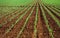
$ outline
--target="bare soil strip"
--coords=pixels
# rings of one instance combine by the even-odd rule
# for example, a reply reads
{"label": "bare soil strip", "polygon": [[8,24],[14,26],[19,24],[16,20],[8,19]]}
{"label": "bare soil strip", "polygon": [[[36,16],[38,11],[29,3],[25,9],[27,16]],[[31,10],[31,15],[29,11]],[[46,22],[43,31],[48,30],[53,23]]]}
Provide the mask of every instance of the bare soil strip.
{"label": "bare soil strip", "polygon": [[6,24],[1,27],[3,28],[0,28],[0,33],[2,34],[6,33],[5,32],[10,26],[11,25],[14,23],[15,23],[15,22],[19,17],[19,16],[25,12],[26,10],[27,12],[27,9],[25,10],[20,14],[10,21]]}
{"label": "bare soil strip", "polygon": [[34,25],[35,17],[36,13],[35,12],[35,8],[34,11],[31,16],[29,20],[28,19],[28,23],[27,23],[25,28],[23,32],[24,33],[22,33],[20,38],[33,38],[32,35],[33,37]]}
{"label": "bare soil strip", "polygon": [[[60,31],[60,28],[57,24],[48,13],[45,9],[46,12],[47,13],[45,13],[47,18],[49,22],[49,24],[53,31],[54,38],[59,38],[60,36],[59,32],[60,33],[59,29]],[[49,9],[48,8],[48,10],[49,10]],[[54,13],[53,12],[53,14],[54,14]],[[56,16],[56,15],[55,14],[55,16]]]}
{"label": "bare soil strip", "polygon": [[[15,28],[11,28],[13,29],[2,38],[16,38],[17,35],[22,27],[22,26],[24,23],[28,15],[29,15],[32,8],[31,8],[25,16],[13,27]],[[26,11],[27,11],[27,10],[26,9]]]}
{"label": "bare soil strip", "polygon": [[[58,16],[46,6],[48,9],[49,10],[60,20],[60,17]],[[58,13],[58,12],[57,11],[57,13]]]}
{"label": "bare soil strip", "polygon": [[41,17],[42,13],[39,5],[38,12],[38,19],[37,30],[37,36],[38,34],[37,38],[44,38],[43,33],[44,30],[43,29],[42,23],[43,25]]}
{"label": "bare soil strip", "polygon": [[60,37],[60,36],[59,32],[60,32],[59,29],[60,31],[60,28],[56,23],[50,16],[47,12],[46,14],[48,21],[49,19],[49,24],[52,29],[54,30],[53,35],[54,33],[54,38],[56,38]]}
{"label": "bare soil strip", "polygon": [[[44,10],[45,13],[46,19],[44,19],[44,16],[42,11],[40,5],[38,4],[38,11],[37,11],[38,13],[36,13],[36,9],[37,7],[36,7],[37,5],[35,7],[31,16],[29,17],[28,21],[26,22],[27,18],[30,14],[32,10],[32,9],[34,6],[32,7],[30,9],[28,8],[21,12],[23,12],[18,14],[18,12],[20,12],[20,10],[16,10],[16,11],[14,11],[14,14],[12,15],[12,13],[9,14],[7,15],[2,17],[0,21],[0,25],[2,22],[8,22],[1,27],[0,27],[0,38],[51,38],[51,37],[49,33],[51,32],[49,30],[51,30],[52,29],[53,30],[53,34],[52,34],[54,38],[60,38],[60,27],[57,25],[57,23],[55,22],[55,20],[53,20],[53,18],[48,14],[47,10],[50,10],[54,16],[56,16],[59,19],[60,22],[60,17],[56,15],[55,13],[53,13],[53,11],[49,9],[48,7],[46,7],[47,8],[47,10],[45,10],[44,6],[42,6],[42,9]],[[26,22],[26,27],[23,30],[21,34],[19,37],[17,37],[22,29],[22,27],[25,27],[23,26],[25,23]],[[18,14],[18,16],[14,17],[14,19],[12,19],[11,21],[8,21],[7,19],[13,17],[13,16]],[[5,32],[8,32],[6,30],[11,28],[11,30],[9,30],[9,32],[8,33],[5,33]],[[20,15],[23,15],[21,19],[19,19]],[[48,26],[46,26],[47,24],[46,23],[48,23],[49,27]],[[11,28],[11,26],[13,24],[14,26]],[[46,19],[48,20],[48,22],[46,22]],[[51,29],[48,29],[50,27]],[[28,11],[26,10],[29,9]],[[24,13],[25,15],[23,15]],[[18,22],[16,22],[18,20]],[[15,24],[15,22],[17,23]],[[25,13],[25,12],[27,12]],[[37,15],[37,14],[39,14]],[[37,19],[39,19],[37,20]],[[37,30],[37,32],[36,31]],[[34,34],[36,34],[34,35]],[[60,9],[59,9],[60,10]],[[58,11],[57,11],[58,12]],[[18,20],[19,19],[19,20]],[[46,22],[46,23],[45,22]],[[36,32],[36,33],[35,32]],[[36,35],[36,36],[35,36]]]}
{"label": "bare soil strip", "polygon": [[[21,10],[18,10],[20,9],[16,10],[15,11],[11,13],[6,15],[7,16],[3,16],[0,20],[0,24],[1,23],[4,21],[5,21],[11,17],[19,11]],[[12,14],[13,14],[13,15],[12,16]],[[6,17],[7,17],[7,18],[6,19]]]}
{"label": "bare soil strip", "polygon": [[[48,27],[46,25],[43,15],[43,13],[40,14],[42,14],[41,17],[42,21],[43,31],[44,29],[43,34],[44,38],[51,38],[49,32]],[[44,12],[46,13],[45,9]],[[44,8],[43,7],[43,9],[44,9]],[[41,11],[42,11],[42,10],[41,9]]]}
{"label": "bare soil strip", "polygon": [[12,17],[16,17],[18,13],[19,16],[20,12],[19,14],[20,11],[21,13],[22,9],[19,10],[17,10],[17,11],[12,13],[12,14],[9,15],[4,17],[4,18],[1,19],[1,26],[3,26],[9,22],[13,20],[11,18],[15,19]]}

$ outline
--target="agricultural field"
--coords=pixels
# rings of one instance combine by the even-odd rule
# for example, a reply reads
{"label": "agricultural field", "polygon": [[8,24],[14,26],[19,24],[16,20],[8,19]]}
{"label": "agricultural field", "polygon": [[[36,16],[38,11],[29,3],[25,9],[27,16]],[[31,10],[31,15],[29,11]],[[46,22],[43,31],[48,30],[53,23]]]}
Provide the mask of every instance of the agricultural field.
{"label": "agricultural field", "polygon": [[[22,2],[24,3],[21,2],[22,0],[21,1],[19,0],[18,1],[15,0],[15,4],[12,4],[14,0],[13,1],[11,0],[10,3],[9,1],[7,5],[7,0],[4,2],[4,0],[2,4],[2,0],[1,0],[0,5],[0,38],[60,38],[60,7],[58,2],[56,2],[56,5],[54,2],[54,0],[53,1],[52,3],[54,3],[54,4],[51,4],[51,2],[47,2],[42,0],[43,1],[40,0],[36,1],[38,0],[33,1],[35,0],[30,0],[32,1],[28,0],[28,1],[26,0]],[[30,1],[31,2],[27,2],[29,1]],[[20,4],[19,2],[20,1]],[[17,2],[17,5],[16,3]]]}

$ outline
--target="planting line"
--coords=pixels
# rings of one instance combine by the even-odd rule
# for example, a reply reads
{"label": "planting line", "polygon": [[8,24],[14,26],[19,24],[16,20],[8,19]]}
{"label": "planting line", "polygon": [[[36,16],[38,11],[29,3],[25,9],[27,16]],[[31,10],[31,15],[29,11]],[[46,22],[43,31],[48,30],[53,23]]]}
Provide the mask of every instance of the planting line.
{"label": "planting line", "polygon": [[16,20],[15,24],[12,24],[10,28],[6,30],[5,34],[8,34],[6,33],[10,32],[10,30],[14,27],[17,22],[18,24],[18,21],[22,19],[25,14],[31,9],[31,7],[28,9],[27,10],[24,14],[20,15],[19,19]]}
{"label": "planting line", "polygon": [[60,17],[60,14],[56,12],[56,11],[51,8],[47,6],[51,11],[53,11],[56,15]]}
{"label": "planting line", "polygon": [[38,4],[36,8],[36,13],[34,25],[34,38],[37,38],[37,29],[38,17]]}
{"label": "planting line", "polygon": [[55,9],[56,7],[59,11],[60,9],[60,8],[55,6]]}
{"label": "planting line", "polygon": [[[2,23],[1,22],[0,27],[1,27],[6,24],[9,23],[6,21]],[[28,8],[24,8],[26,9],[23,9],[23,11],[20,10],[21,13],[20,14],[25,10]],[[12,18],[11,20],[13,20]],[[8,21],[10,22],[12,21]],[[17,16],[16,15],[16,17],[17,17]]]}
{"label": "planting line", "polygon": [[59,19],[55,16],[43,5],[42,5],[51,17],[52,17],[59,27],[60,27],[60,23]]}
{"label": "planting line", "polygon": [[[20,12],[22,9],[19,9],[17,11],[15,11],[16,12],[8,15],[6,18],[9,18],[9,16],[14,16],[15,13]],[[23,8],[24,9],[24,8]]]}
{"label": "planting line", "polygon": [[[8,16],[12,16],[8,14],[7,16],[6,14],[6,19]],[[21,10],[18,9],[15,13]],[[27,4],[30,5],[30,4],[31,3]],[[13,12],[12,15],[14,14]],[[4,16],[3,18],[5,18]]]}
{"label": "planting line", "polygon": [[[9,18],[8,16],[8,20],[11,20],[10,21],[16,16],[20,13],[18,13],[18,14],[13,17],[12,17],[9,19]],[[5,22],[1,24],[0,25],[1,26],[7,23],[6,19]],[[20,10],[22,14],[23,11]],[[30,6],[30,3],[29,4]],[[26,8],[25,7],[25,9],[26,9]],[[13,14],[12,13],[12,15],[13,15]]]}
{"label": "planting line", "polygon": [[[34,2],[32,2],[26,5],[29,5]],[[14,11],[18,11],[19,9]],[[9,14],[5,15],[8,16]],[[13,15],[13,13],[12,14]],[[10,13],[11,14],[11,13]]]}
{"label": "planting line", "polygon": [[10,17],[8,16],[12,16],[17,12],[19,11],[21,10],[15,10],[16,12],[14,13],[10,13],[7,15],[1,18],[2,20],[3,18],[6,19]]}
{"label": "planting line", "polygon": [[2,16],[1,18],[5,17],[6,15],[6,17],[11,14],[14,14],[12,13],[19,10],[20,9],[16,9],[18,10],[10,11],[10,13],[8,13]]}
{"label": "planting line", "polygon": [[7,20],[11,20],[10,21],[23,12],[22,10],[25,10],[29,7],[25,8],[24,8],[20,10],[20,13],[17,13],[17,14],[13,16],[9,19]]}
{"label": "planting line", "polygon": [[[2,7],[1,11],[4,16],[6,14],[11,11],[12,8],[8,9],[7,10],[8,6],[7,8]],[[4,12],[8,12],[6,13],[4,14]]]}
{"label": "planting line", "polygon": [[[0,24],[1,28],[2,26],[3,25],[7,23],[7,20],[4,24]],[[32,3],[27,4],[30,5]],[[23,12],[22,10],[21,12]]]}
{"label": "planting line", "polygon": [[50,4],[50,5],[46,3],[43,3],[44,5],[55,8],[59,10],[60,10],[60,8],[56,6]]}
{"label": "planting line", "polygon": [[[10,17],[10,14],[13,14],[11,15],[15,14],[13,13],[10,13],[5,16],[7,16],[6,19],[8,16],[9,15]],[[21,9],[18,9],[14,11],[16,13],[17,12]],[[29,2],[28,6],[30,4]]]}
{"label": "planting line", "polygon": [[31,12],[28,17],[27,17],[25,22],[22,28],[16,38],[19,38],[23,31],[26,26],[27,23],[29,19],[33,12],[34,8],[34,6]]}
{"label": "planting line", "polygon": [[[19,16],[17,15],[22,13],[22,11],[20,9],[21,12],[14,16],[15,17],[10,17],[10,20],[9,18],[4,21],[6,22],[2,21],[4,22],[0,24],[0,26],[1,28],[3,24],[4,25],[8,23],[7,20],[11,21],[13,19],[17,16]],[[26,9],[27,9],[26,7],[23,11]]]}
{"label": "planting line", "polygon": [[[26,5],[30,5],[30,3]],[[16,10],[17,11],[20,9]],[[10,14],[8,14],[6,16]],[[32,3],[32,2],[31,2]]]}
{"label": "planting line", "polygon": [[20,10],[20,13],[18,13],[9,19],[10,21],[23,12],[21,11],[27,8],[22,8],[24,9]]}
{"label": "planting line", "polygon": [[42,14],[44,18],[46,25],[46,26],[49,31],[49,35],[50,33],[51,38],[55,38],[53,36],[53,31],[50,27],[48,21],[48,19],[47,19],[44,11],[41,5],[40,4],[41,11],[42,9]]}
{"label": "planting line", "polygon": [[50,7],[52,8],[59,12],[60,12],[60,10],[56,9],[58,8]]}

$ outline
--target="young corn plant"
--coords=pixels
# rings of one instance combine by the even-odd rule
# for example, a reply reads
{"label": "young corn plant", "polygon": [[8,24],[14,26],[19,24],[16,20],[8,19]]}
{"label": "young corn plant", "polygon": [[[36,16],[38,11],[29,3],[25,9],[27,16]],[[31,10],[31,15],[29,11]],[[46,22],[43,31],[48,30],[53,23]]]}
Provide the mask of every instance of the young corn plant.
{"label": "young corn plant", "polygon": [[25,22],[22,28],[18,34],[16,38],[19,38],[23,31],[26,26],[27,23],[29,19],[33,12],[34,8],[34,6],[31,12],[28,17],[27,17]]}
{"label": "young corn plant", "polygon": [[[26,10],[27,8],[23,9],[20,10],[20,13],[17,14],[15,16],[14,15],[11,18],[4,21],[0,25],[2,27],[2,25],[4,25],[7,24],[7,20],[11,21],[12,19],[14,19],[14,17],[18,16],[18,14],[22,13],[22,10],[24,11],[24,10]],[[13,13],[14,14],[14,13]],[[8,16],[7,17],[8,17]]]}
{"label": "young corn plant", "polygon": [[[10,21],[23,12],[21,11],[25,9],[25,8],[21,9],[20,10],[17,14],[13,16],[9,19]],[[19,14],[19,12],[20,12],[20,13]]]}
{"label": "young corn plant", "polygon": [[60,17],[60,14],[56,12],[56,11],[51,8],[47,6],[51,11],[53,11],[56,15]]}
{"label": "young corn plant", "polygon": [[56,9],[58,8],[52,7],[51,8],[56,10],[56,11],[60,12],[60,10]]}
{"label": "young corn plant", "polygon": [[34,25],[34,38],[37,38],[37,28],[38,16],[38,6],[36,9],[36,13]]}
{"label": "young corn plant", "polygon": [[42,7],[41,5],[40,7],[42,11],[42,14],[45,21],[46,26],[48,30],[51,37],[51,38],[55,38],[53,36],[53,30],[50,28],[48,20],[46,16],[43,8]]}
{"label": "young corn plant", "polygon": [[54,15],[50,12],[52,11],[50,11],[43,5],[42,5],[48,13],[57,24],[60,28],[60,22],[58,18]]}
{"label": "young corn plant", "polygon": [[[8,10],[9,11],[0,18],[7,16],[6,17],[8,17],[8,15],[13,14],[13,12],[18,10],[19,9],[13,10],[12,11],[12,6],[10,10],[9,8]],[[5,8],[5,10],[6,10],[6,9]]]}
{"label": "young corn plant", "polygon": [[17,20],[14,25],[13,23],[10,28],[6,30],[5,34],[7,34],[9,31],[10,33],[10,31],[14,26],[16,24],[20,21],[23,17],[31,8],[30,6],[29,10],[28,8],[26,12],[25,10],[25,13],[21,15],[20,16],[18,20],[17,18]]}
{"label": "young corn plant", "polygon": [[[8,14],[10,15],[5,17],[8,18],[8,19],[6,20],[11,20],[13,18],[19,14],[18,12],[20,12],[25,8],[21,9],[15,12],[16,13]],[[8,17],[11,15],[12,15],[10,18],[10,19]],[[13,14],[18,13],[15,15]]]}

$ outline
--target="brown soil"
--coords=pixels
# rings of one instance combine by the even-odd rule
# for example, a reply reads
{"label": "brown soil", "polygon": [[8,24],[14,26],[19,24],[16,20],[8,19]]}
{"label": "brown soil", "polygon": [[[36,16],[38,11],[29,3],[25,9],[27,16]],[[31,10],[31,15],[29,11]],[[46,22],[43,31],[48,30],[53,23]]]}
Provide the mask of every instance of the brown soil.
{"label": "brown soil", "polygon": [[[49,32],[45,23],[45,21],[43,17],[42,12],[41,13],[41,18],[43,29],[43,34],[44,38],[50,38]],[[43,9],[44,9],[44,8],[43,7]],[[46,12],[46,11],[45,10],[45,12]]]}
{"label": "brown soil", "polygon": [[[32,8],[31,8],[25,16],[13,27],[15,28],[11,28],[13,29],[8,33],[6,35],[5,34],[3,38],[16,38],[17,35],[22,27],[22,26],[24,23],[28,15],[29,15]],[[17,31],[17,29],[18,29],[18,30]]]}
{"label": "brown soil", "polygon": [[42,9],[38,8],[38,19],[37,30],[37,36],[38,34],[37,38],[44,38],[43,33],[43,28],[42,23],[41,19],[42,21],[41,16],[41,10]]}
{"label": "brown soil", "polygon": [[35,11],[37,9],[34,9],[34,10],[28,21],[28,23],[27,23],[25,28],[20,38],[32,38],[33,33],[34,29],[34,23],[35,19],[34,19],[36,14]]}
{"label": "brown soil", "polygon": [[[54,38],[59,38],[60,36],[59,32],[60,33],[59,29],[60,31],[60,28],[57,24],[47,12],[45,13],[47,18],[49,22],[49,24],[53,31]],[[56,16],[58,17],[59,16],[55,15]],[[48,10],[49,10],[49,9],[48,8]],[[45,11],[46,11],[46,10],[45,9]],[[53,14],[54,14],[54,13],[53,12]]]}
{"label": "brown soil", "polygon": [[22,11],[18,9],[19,10],[16,10],[9,14],[4,16],[0,19],[0,24],[3,22],[8,22],[10,19],[12,17]]}
{"label": "brown soil", "polygon": [[[50,27],[52,28],[54,32],[53,33],[55,38],[56,38],[60,37],[60,36],[59,32],[60,32],[59,29],[60,31],[60,28],[55,21],[51,18],[49,14],[46,13],[47,18],[49,22]],[[57,36],[57,34],[58,34],[58,35]]]}
{"label": "brown soil", "polygon": [[[1,27],[3,28],[0,28],[0,33],[3,34],[4,34],[6,29],[8,29],[11,25],[11,24],[15,23],[15,21],[19,18],[21,14],[22,14],[27,10],[24,11],[20,14],[10,21],[9,20],[7,24],[6,22],[6,24]],[[3,31],[3,32],[2,33],[2,31]]]}
{"label": "brown soil", "polygon": [[[15,11],[2,17],[0,20],[0,24],[1,23],[9,18],[10,18],[14,15],[11,15],[14,13],[15,15],[18,11],[19,10],[15,10]],[[7,18],[6,19],[6,17],[7,17]]]}
{"label": "brown soil", "polygon": [[[19,13],[17,13],[18,11],[15,11],[13,15],[9,14],[1,18],[0,23],[4,21],[7,21],[7,23],[0,28],[0,38],[16,38],[19,32],[22,28],[25,22],[27,17],[29,16],[29,14],[30,14],[33,7],[35,7],[32,14],[30,17],[26,25],[25,29],[23,31],[19,38],[34,38],[34,22],[35,22],[35,16],[36,16],[36,6],[33,6],[26,14],[26,15],[23,16],[23,18],[21,20],[19,20],[19,22],[15,24],[15,26],[10,30],[10,32],[7,33],[7,34],[4,33],[6,32],[6,29],[9,29],[11,25],[11,24],[14,24],[18,18],[19,19],[20,15],[22,15],[24,12],[27,11],[27,9],[25,10],[20,14],[10,21],[8,21],[7,18],[10,18]],[[38,6],[38,22],[37,22],[37,37],[36,38],[52,38],[50,37],[48,29],[47,28],[45,21],[42,14],[41,8]],[[57,25],[57,23],[51,18],[51,16],[47,13],[47,11],[43,8],[45,12],[45,13],[48,20],[49,21],[49,24],[52,30],[53,30],[53,35],[54,35],[54,38],[60,38],[60,27]],[[59,17],[57,15],[53,13],[60,20],[60,17]],[[51,10],[50,11],[52,12]],[[21,12],[19,11],[19,12]],[[6,17],[8,17],[6,18]],[[49,9],[48,9],[49,10]]]}
{"label": "brown soil", "polygon": [[[55,15],[60,21],[60,17],[58,16],[51,10],[46,6],[48,9],[49,10],[54,14],[52,15]],[[56,12],[59,13],[60,13],[60,12]]]}

